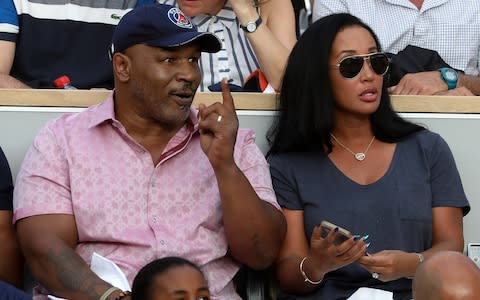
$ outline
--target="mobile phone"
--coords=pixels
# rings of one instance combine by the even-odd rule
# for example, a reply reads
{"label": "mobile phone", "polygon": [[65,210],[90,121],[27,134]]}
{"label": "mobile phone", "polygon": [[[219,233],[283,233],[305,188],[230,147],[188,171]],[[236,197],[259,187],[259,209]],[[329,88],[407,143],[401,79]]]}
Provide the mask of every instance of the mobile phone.
{"label": "mobile phone", "polygon": [[348,230],[325,220],[321,222],[321,237],[324,238],[328,235],[330,231],[335,230],[333,229],[338,228],[337,234],[336,234],[334,242],[335,245],[338,245],[349,239],[352,235]]}

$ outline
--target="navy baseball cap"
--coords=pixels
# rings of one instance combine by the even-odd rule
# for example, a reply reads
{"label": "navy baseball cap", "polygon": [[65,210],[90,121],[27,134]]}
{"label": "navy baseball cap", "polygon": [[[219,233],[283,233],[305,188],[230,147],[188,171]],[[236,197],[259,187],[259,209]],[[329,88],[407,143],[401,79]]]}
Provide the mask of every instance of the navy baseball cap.
{"label": "navy baseball cap", "polygon": [[119,22],[114,32],[112,40],[112,53],[120,52],[136,44],[144,44],[155,47],[164,48],[169,48],[181,46],[193,43],[200,45],[200,51],[214,53],[221,49],[221,43],[215,35],[207,32],[198,32],[196,27],[186,15],[178,8],[173,6],[161,4],[147,4],[136,8],[124,15]]}

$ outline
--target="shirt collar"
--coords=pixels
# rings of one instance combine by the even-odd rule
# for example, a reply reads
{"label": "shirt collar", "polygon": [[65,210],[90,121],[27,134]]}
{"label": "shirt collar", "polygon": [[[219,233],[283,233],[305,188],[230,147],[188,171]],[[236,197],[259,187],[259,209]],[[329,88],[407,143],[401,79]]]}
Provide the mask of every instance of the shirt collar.
{"label": "shirt collar", "polygon": [[89,128],[95,127],[107,121],[111,120],[115,120],[114,105],[114,91],[112,91],[106,100],[89,109],[90,110],[95,112],[92,116],[89,126]]}
{"label": "shirt collar", "polygon": [[[426,11],[426,10],[440,6],[447,2],[451,1],[449,0],[425,0],[422,6],[420,11]],[[416,8],[414,4],[404,0],[385,0],[385,2],[396,5],[401,6],[402,6],[413,9]]]}

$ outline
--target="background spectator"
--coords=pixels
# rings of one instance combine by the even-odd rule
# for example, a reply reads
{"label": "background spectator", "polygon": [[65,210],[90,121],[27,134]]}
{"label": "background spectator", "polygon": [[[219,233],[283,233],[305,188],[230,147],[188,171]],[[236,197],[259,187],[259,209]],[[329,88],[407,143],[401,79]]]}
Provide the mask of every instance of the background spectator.
{"label": "background spectator", "polygon": [[[358,17],[371,27],[378,35],[381,43],[386,52],[397,53],[408,45],[412,45],[432,50],[437,51],[447,64],[458,70],[463,71],[458,73],[458,81],[451,80],[447,86],[448,75],[442,74],[437,70],[406,75],[391,91],[396,94],[429,94],[442,93],[466,95],[473,93],[480,96],[480,17],[480,2],[476,0],[463,0],[459,1],[449,0],[404,0],[400,1],[372,0],[318,0],[314,2],[313,15],[313,20],[335,13],[349,13]],[[461,89],[447,90],[456,86]]]}
{"label": "background spectator", "polygon": [[95,1],[66,1],[60,3],[54,0],[37,1],[29,0],[1,0],[0,5],[0,88],[54,88],[54,79],[66,74],[76,88],[113,88],[113,76],[109,52],[113,32],[121,17],[133,8],[148,3],[153,3],[155,0],[117,0]]}
{"label": "background spectator", "polygon": [[191,299],[206,300],[210,299],[210,295],[207,281],[200,268],[193,263],[185,259],[177,257],[166,257],[151,262],[142,268],[136,276],[133,282],[132,291],[132,300],[156,300],[179,299]]}
{"label": "background spectator", "polygon": [[477,300],[480,294],[480,269],[475,265],[473,261],[461,253],[449,251],[443,251],[434,255],[418,267],[413,282],[413,295],[415,300]]}
{"label": "background spectator", "polygon": [[12,205],[13,189],[11,172],[6,157],[0,147],[0,246],[0,299],[9,300],[24,299],[28,299],[27,295],[14,287],[21,288],[23,277],[23,260],[20,249],[18,245],[14,227],[12,223]]}
{"label": "background spectator", "polygon": [[[296,42],[295,19],[291,0],[202,0],[194,1],[176,0],[159,0],[160,2],[172,5],[176,4],[189,16],[193,17],[192,21],[198,26],[199,31],[207,31],[215,34],[222,42],[222,49],[216,53],[202,53],[201,66],[203,77],[200,87],[200,91],[208,91],[211,85],[213,90],[219,90],[219,82],[224,78],[228,78],[231,84],[241,87],[249,75],[258,68],[262,70],[271,86],[275,89],[279,88],[286,61],[291,49]],[[246,27],[249,22],[251,27],[252,32],[248,32]]]}

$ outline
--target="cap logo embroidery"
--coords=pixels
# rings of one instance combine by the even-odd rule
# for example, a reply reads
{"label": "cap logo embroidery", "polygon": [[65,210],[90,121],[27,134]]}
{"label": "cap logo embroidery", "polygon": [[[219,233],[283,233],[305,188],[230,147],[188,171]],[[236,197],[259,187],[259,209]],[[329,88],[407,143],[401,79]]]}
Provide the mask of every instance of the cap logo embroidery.
{"label": "cap logo embroidery", "polygon": [[182,11],[181,11],[177,8],[173,7],[175,8],[171,8],[168,12],[168,17],[172,23],[180,27],[185,28],[189,28],[187,29],[193,28],[193,26],[188,17],[184,15]]}

